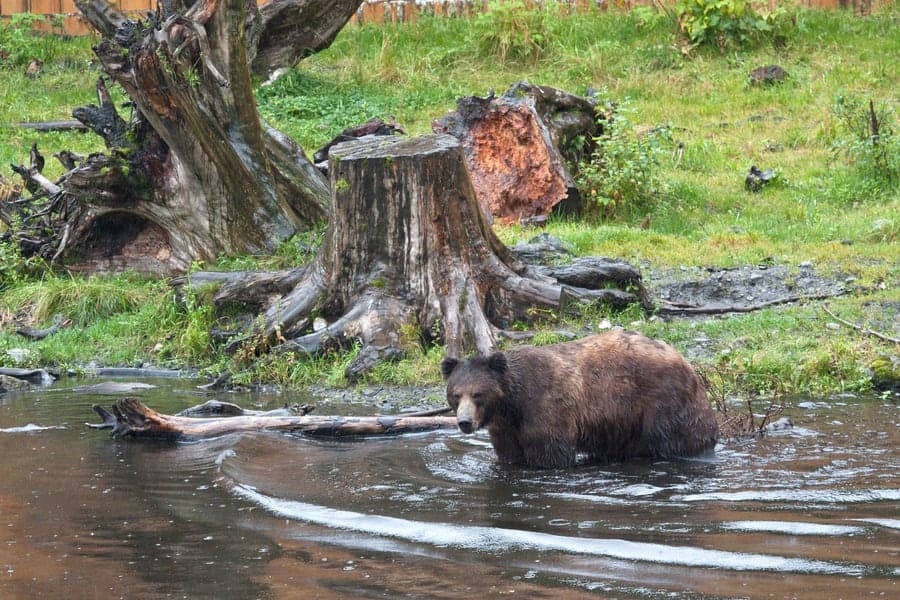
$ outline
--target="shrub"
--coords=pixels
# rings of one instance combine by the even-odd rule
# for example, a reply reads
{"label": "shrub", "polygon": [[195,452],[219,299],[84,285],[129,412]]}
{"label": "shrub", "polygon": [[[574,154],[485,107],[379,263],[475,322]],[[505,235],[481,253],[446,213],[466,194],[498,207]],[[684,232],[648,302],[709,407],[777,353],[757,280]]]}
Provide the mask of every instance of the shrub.
{"label": "shrub", "polygon": [[22,254],[18,244],[9,235],[0,235],[0,290],[11,288],[24,283],[31,279],[48,271],[48,267],[43,259],[35,257],[26,258]]}
{"label": "shrub", "polygon": [[778,44],[783,43],[795,25],[795,18],[792,12],[781,5],[770,11],[764,9],[757,11],[749,0],[678,0],[675,9],[679,34],[693,47],[707,45],[715,46],[722,52],[730,48],[741,48],[753,45],[765,40]]}
{"label": "shrub", "polygon": [[637,135],[627,113],[632,112],[626,107],[609,104],[598,112],[602,133],[594,139],[596,146],[588,160],[580,163],[577,168],[577,183],[582,196],[590,205],[599,210],[602,217],[610,218],[626,210],[633,215],[649,212],[658,189],[657,165],[662,141],[668,137],[668,128],[656,129],[643,136]]}
{"label": "shrub", "polygon": [[11,66],[18,67],[23,66],[33,59],[38,59],[44,62],[49,62],[58,58],[65,52],[65,47],[58,36],[38,33],[33,30],[34,23],[49,20],[54,27],[58,22],[58,17],[48,17],[27,13],[18,13],[10,16],[8,22],[0,25],[0,66]]}
{"label": "shrub", "polygon": [[0,290],[17,284],[21,280],[20,267],[22,262],[22,258],[16,245],[12,243],[0,240]]}
{"label": "shrub", "polygon": [[532,63],[543,57],[550,38],[548,27],[549,8],[520,0],[509,0],[502,2],[493,1],[488,4],[488,9],[474,16],[467,37],[468,46],[477,49],[481,57],[490,57],[502,62],[510,61]]}
{"label": "shrub", "polygon": [[840,132],[832,147],[836,155],[844,155],[863,177],[877,183],[884,183],[892,187],[900,181],[900,138],[896,131],[897,125],[895,109],[886,102],[877,104],[871,98],[867,102],[858,96],[848,95],[839,95],[835,100],[832,110],[840,125]]}

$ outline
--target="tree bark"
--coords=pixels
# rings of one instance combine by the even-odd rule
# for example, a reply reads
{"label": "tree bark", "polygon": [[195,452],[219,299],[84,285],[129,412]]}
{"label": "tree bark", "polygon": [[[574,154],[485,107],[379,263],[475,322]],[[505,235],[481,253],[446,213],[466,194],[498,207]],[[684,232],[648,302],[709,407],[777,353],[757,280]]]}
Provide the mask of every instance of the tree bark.
{"label": "tree bark", "polygon": [[73,116],[105,139],[109,153],[93,155],[75,165],[55,184],[40,179],[40,166],[21,167],[20,172],[37,192],[29,216],[44,214],[41,240],[22,235],[33,243],[28,249],[52,260],[67,254],[75,263],[94,271],[133,269],[163,273],[185,271],[194,260],[211,260],[222,254],[272,252],[279,241],[327,217],[329,196],[327,182],[293,141],[260,121],[252,91],[254,74],[267,76],[328,45],[360,4],[360,0],[332,2],[321,0],[276,0],[258,9],[254,0],[172,0],[161,3],[161,14],[150,14],[146,21],[132,21],[105,0],[77,0],[78,9],[103,37],[94,50],[108,76],[123,88],[131,100],[132,115],[122,118],[111,100],[104,80],[98,81],[98,105],[77,108]]}
{"label": "tree bark", "polygon": [[473,96],[461,98],[457,101],[457,110],[435,121],[432,128],[435,133],[447,133],[461,140],[477,196],[485,211],[506,222],[527,222],[535,217],[545,217],[555,208],[568,212],[577,212],[582,202],[568,164],[591,152],[598,129],[593,100],[573,95],[554,88],[517,82],[499,98],[492,92],[485,98]]}
{"label": "tree bark", "polygon": [[[433,135],[416,138],[366,137],[332,147],[329,164],[333,211],[323,245],[297,285],[265,311],[264,325],[230,346],[249,355],[276,346],[275,351],[314,354],[334,346],[346,347],[359,342],[360,349],[345,373],[353,381],[382,360],[395,358],[421,342],[443,342],[449,355],[456,356],[473,351],[488,353],[497,348],[497,333],[521,321],[531,321],[536,311],[558,311],[563,297],[589,301],[636,302],[644,296],[639,274],[629,283],[641,293],[604,289],[615,282],[601,275],[590,281],[595,290],[565,285],[516,259],[495,235],[477,202],[458,140],[448,135]],[[239,282],[231,282],[227,294],[219,289],[218,302],[240,301],[244,291]],[[328,326],[312,331],[313,315],[325,319]],[[248,279],[251,286],[263,286],[264,276]]]}
{"label": "tree bark", "polygon": [[110,428],[115,437],[133,437],[177,440],[210,438],[233,433],[250,432],[270,432],[301,433],[306,435],[338,437],[353,436],[394,435],[442,429],[457,429],[456,417],[428,416],[382,416],[360,417],[326,416],[277,416],[247,415],[205,418],[184,417],[159,413],[151,409],[134,397],[120,399],[114,404],[111,412],[97,405],[93,407],[103,421],[98,425],[88,424],[94,428]]}

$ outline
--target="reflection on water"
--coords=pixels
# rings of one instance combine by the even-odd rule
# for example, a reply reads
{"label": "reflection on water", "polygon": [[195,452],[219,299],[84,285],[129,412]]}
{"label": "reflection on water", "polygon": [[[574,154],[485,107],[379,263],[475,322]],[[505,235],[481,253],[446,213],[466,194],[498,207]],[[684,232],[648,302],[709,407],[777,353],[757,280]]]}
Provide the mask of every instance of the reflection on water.
{"label": "reflection on water", "polygon": [[[2,598],[64,597],[195,598],[466,598],[514,593],[529,598],[633,597],[812,598],[897,597],[900,574],[900,456],[897,451],[900,416],[896,403],[879,399],[797,402],[789,412],[798,428],[761,440],[730,442],[709,459],[582,467],[558,473],[498,467],[486,437],[433,433],[386,439],[339,441],[270,434],[232,436],[191,444],[122,441],[83,427],[93,403],[110,404],[111,397],[59,388],[0,398],[0,594]],[[201,401],[190,381],[151,381],[160,387],[139,392],[150,406],[171,413]],[[228,397],[247,406],[274,408],[296,397]],[[343,412],[340,405],[319,412]]]}

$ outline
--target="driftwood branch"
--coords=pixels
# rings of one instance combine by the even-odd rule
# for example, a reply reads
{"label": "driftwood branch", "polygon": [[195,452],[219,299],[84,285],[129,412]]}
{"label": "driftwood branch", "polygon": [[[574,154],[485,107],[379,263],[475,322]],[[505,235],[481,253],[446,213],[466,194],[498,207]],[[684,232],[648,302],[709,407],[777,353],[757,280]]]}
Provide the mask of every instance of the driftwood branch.
{"label": "driftwood branch", "polygon": [[710,305],[702,306],[689,305],[661,300],[662,305],[657,310],[657,314],[665,316],[690,315],[710,315],[732,313],[748,313],[779,305],[803,301],[818,300],[836,297],[841,293],[822,293],[824,294],[801,295],[794,295],[755,304],[745,305],[737,305],[715,306]]}
{"label": "driftwood branch", "polygon": [[351,436],[394,435],[443,429],[456,429],[456,417],[438,416],[409,416],[403,415],[358,417],[297,415],[293,416],[272,416],[245,414],[238,416],[207,418],[184,417],[159,413],[149,408],[136,398],[130,397],[116,401],[111,412],[97,405],[93,407],[103,421],[98,425],[88,425],[95,428],[110,428],[114,437],[129,437],[177,440],[211,438],[233,433],[248,432],[273,432],[296,433],[312,436],[344,437]]}
{"label": "driftwood branch", "polygon": [[856,330],[866,335],[869,335],[888,342],[896,344],[900,344],[900,339],[891,337],[881,333],[848,321],[837,316],[829,309],[827,305],[823,305],[822,308],[829,316],[838,322],[846,326]]}

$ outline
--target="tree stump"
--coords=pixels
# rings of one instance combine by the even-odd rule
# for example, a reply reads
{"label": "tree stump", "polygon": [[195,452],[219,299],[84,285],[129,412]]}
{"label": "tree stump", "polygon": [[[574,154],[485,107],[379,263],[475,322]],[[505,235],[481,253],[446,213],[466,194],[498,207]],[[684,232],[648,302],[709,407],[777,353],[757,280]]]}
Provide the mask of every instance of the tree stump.
{"label": "tree stump", "polygon": [[[519,321],[530,321],[535,308],[557,310],[564,295],[583,301],[638,302],[638,295],[608,288],[609,281],[600,279],[596,290],[567,286],[516,259],[496,236],[478,204],[459,141],[448,135],[430,135],[417,138],[370,136],[337,145],[330,150],[332,218],[322,246],[313,262],[301,271],[297,285],[265,311],[264,325],[230,346],[256,352],[278,343],[276,350],[309,353],[360,342],[360,351],[345,372],[350,380],[356,379],[379,361],[396,357],[420,341],[445,343],[447,355],[456,356],[473,351],[488,353],[497,349],[497,333]],[[263,276],[242,276],[217,293],[217,303],[241,302],[243,280],[255,289],[265,285]],[[311,331],[314,315],[325,319],[327,326]]]}
{"label": "tree stump", "polygon": [[457,102],[457,111],[433,122],[433,132],[451,134],[462,142],[468,166],[479,200],[486,211],[505,222],[525,221],[536,216],[547,216],[556,206],[572,213],[580,208],[580,197],[573,177],[567,164],[591,152],[598,131],[593,99],[576,96],[554,88],[519,82],[514,84],[501,96],[495,97],[493,92],[483,99],[475,96],[460,98]]}
{"label": "tree stump", "polygon": [[79,11],[102,36],[94,51],[109,78],[121,86],[129,98],[129,114],[120,115],[103,79],[97,83],[98,105],[75,108],[72,116],[103,138],[109,151],[78,159],[62,153],[58,156],[69,171],[53,183],[40,174],[45,160],[33,149],[31,166],[16,168],[33,196],[9,208],[0,207],[0,219],[17,232],[14,237],[24,254],[52,260],[64,258],[82,270],[115,271],[130,269],[168,274],[186,271],[194,260],[213,260],[220,254],[272,252],[280,241],[328,217],[328,183],[295,142],[261,121],[253,94],[253,77],[271,77],[296,63],[299,59],[328,46],[359,6],[362,0],[281,0],[258,7],[255,0],[165,0],[143,19],[133,19],[106,0],[76,0]]}

